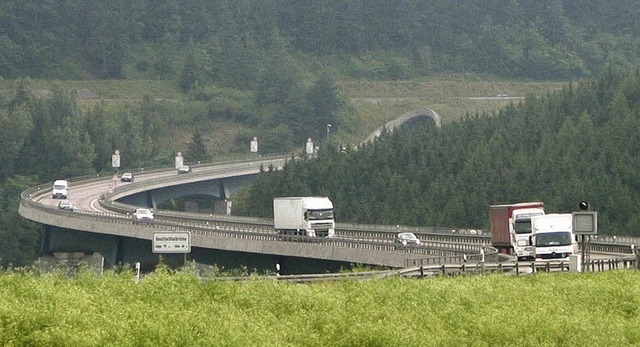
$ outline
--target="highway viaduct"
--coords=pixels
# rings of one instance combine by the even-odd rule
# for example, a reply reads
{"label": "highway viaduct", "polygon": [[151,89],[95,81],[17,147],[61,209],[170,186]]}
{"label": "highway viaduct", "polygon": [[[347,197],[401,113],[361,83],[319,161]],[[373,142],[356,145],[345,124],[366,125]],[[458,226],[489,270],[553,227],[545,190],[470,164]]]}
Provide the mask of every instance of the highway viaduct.
{"label": "highway viaduct", "polygon": [[[487,238],[472,238],[469,245],[457,245],[443,235],[442,242],[419,250],[396,250],[392,242],[397,230],[389,226],[348,226],[336,239],[319,242],[305,242],[314,240],[282,241],[274,231],[270,221],[239,218],[218,214],[182,213],[158,210],[156,205],[165,200],[185,195],[206,194],[224,201],[236,190],[250,182],[255,175],[267,168],[280,169],[291,157],[275,157],[241,162],[195,166],[193,173],[178,175],[174,169],[138,171],[134,183],[118,183],[119,187],[111,189],[115,183],[112,177],[95,177],[73,180],[69,198],[79,206],[79,211],[71,213],[57,209],[55,200],[48,198],[47,185],[32,188],[23,192],[19,212],[23,217],[43,224],[45,238],[42,244],[42,254],[59,256],[63,259],[94,257],[98,253],[107,267],[141,262],[152,268],[160,257],[152,252],[151,242],[153,231],[189,231],[192,236],[192,252],[186,255],[165,255],[167,261],[182,261],[186,259],[227,268],[241,261],[247,268],[262,271],[272,270],[275,263],[280,263],[284,272],[298,273],[317,272],[317,264],[331,272],[356,264],[398,268],[413,264],[428,262],[440,257],[461,257],[463,253],[477,254],[486,246]],[[392,129],[403,124],[427,117],[438,127],[441,121],[436,113],[427,108],[408,112],[377,130],[367,139],[371,141],[380,134],[382,128]],[[133,225],[128,216],[138,205],[155,208],[156,222],[151,225]],[[415,232],[431,232],[429,228]]]}

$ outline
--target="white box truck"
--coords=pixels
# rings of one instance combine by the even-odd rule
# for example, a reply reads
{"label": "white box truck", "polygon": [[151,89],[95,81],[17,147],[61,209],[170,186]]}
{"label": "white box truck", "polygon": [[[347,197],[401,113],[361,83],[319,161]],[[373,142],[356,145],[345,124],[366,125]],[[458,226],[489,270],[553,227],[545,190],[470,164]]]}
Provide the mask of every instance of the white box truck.
{"label": "white box truck", "polygon": [[335,233],[335,227],[333,203],[328,197],[278,197],[273,199],[274,227],[278,233],[286,235],[292,235],[314,237],[334,237]]}
{"label": "white box truck", "polygon": [[532,227],[532,233],[531,240],[535,250],[535,260],[563,260],[568,261],[570,256],[578,253],[578,248],[577,239],[572,229],[572,213],[559,214],[558,213],[532,217],[531,221]]}
{"label": "white box truck", "polygon": [[57,199],[67,199],[68,195],[69,184],[68,181],[64,180],[55,180],[52,189],[52,198]]}

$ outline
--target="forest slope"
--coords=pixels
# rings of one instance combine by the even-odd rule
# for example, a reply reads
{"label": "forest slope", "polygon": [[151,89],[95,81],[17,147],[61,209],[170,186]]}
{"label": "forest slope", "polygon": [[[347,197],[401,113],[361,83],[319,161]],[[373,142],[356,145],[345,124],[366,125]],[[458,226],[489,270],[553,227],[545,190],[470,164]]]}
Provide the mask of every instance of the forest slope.
{"label": "forest slope", "polygon": [[274,196],[327,195],[334,201],[340,221],[372,224],[397,224],[454,227],[488,228],[488,205],[524,201],[543,201],[548,211],[565,212],[576,210],[578,201],[587,200],[599,214],[599,232],[620,235],[638,235],[640,190],[637,178],[640,174],[636,159],[640,153],[640,74],[637,69],[629,74],[610,70],[596,80],[575,86],[569,85],[561,91],[541,98],[529,97],[522,104],[507,106],[496,115],[478,114],[445,124],[442,128],[428,127],[401,130],[386,134],[371,144],[346,153],[334,149],[322,152],[319,160],[290,163],[282,172],[264,172],[236,206],[236,213],[270,216],[270,201]]}
{"label": "forest slope", "polygon": [[401,80],[445,72],[492,74],[511,78],[568,79],[597,76],[608,64],[626,68],[639,64],[640,43],[639,8],[634,0],[604,1],[594,0],[564,1],[519,0],[506,2],[497,0],[469,2],[464,5],[447,0],[413,1],[354,0],[341,2],[321,0],[311,2],[292,0],[191,0],[178,3],[171,0],[143,0],[128,2],[5,0],[0,5],[0,78],[89,79],[143,79],[176,81],[185,91],[213,84],[245,90],[256,88],[259,80],[269,74],[264,68],[283,63],[280,72],[301,69],[309,72],[329,67],[343,76],[359,79]]}

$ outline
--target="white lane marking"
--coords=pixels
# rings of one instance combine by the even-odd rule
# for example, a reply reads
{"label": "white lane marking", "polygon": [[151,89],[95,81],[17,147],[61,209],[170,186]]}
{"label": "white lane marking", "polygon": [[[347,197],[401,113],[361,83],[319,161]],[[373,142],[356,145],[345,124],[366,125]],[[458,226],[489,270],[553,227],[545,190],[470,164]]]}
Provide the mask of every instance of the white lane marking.
{"label": "white lane marking", "polygon": [[95,204],[93,203],[96,203],[98,199],[95,199],[91,201],[90,206],[92,209],[98,212],[104,212],[93,205]]}

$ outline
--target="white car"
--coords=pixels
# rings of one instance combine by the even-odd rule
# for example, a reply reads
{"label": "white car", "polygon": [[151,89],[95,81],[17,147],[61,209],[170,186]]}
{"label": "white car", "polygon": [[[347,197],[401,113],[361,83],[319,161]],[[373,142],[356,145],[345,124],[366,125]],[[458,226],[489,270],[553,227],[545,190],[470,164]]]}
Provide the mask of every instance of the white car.
{"label": "white car", "polygon": [[133,214],[133,223],[136,224],[140,223],[144,223],[148,224],[153,222],[154,218],[154,216],[151,210],[146,208],[137,208]]}
{"label": "white car", "polygon": [[191,171],[191,168],[189,166],[183,165],[184,166],[180,166],[177,170],[178,173],[181,174],[187,173]]}
{"label": "white car", "polygon": [[133,174],[126,172],[128,173],[123,173],[121,177],[121,181],[124,182],[133,182],[134,180]]}
{"label": "white car", "polygon": [[66,200],[62,200],[58,203],[58,207],[63,210],[74,211],[76,210],[76,208],[69,200],[65,199]]}

